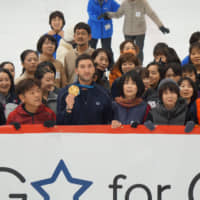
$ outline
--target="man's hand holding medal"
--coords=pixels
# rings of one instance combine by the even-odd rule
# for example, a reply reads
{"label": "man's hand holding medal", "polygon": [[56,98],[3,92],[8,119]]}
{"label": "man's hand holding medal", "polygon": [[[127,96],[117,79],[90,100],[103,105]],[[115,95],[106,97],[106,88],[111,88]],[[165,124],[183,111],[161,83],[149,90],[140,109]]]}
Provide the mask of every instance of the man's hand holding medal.
{"label": "man's hand holding medal", "polygon": [[75,97],[79,95],[80,91],[78,86],[74,85],[73,85],[69,87],[68,90],[68,95],[67,95],[65,100],[66,102],[66,111],[69,113],[71,113],[74,106],[75,101]]}

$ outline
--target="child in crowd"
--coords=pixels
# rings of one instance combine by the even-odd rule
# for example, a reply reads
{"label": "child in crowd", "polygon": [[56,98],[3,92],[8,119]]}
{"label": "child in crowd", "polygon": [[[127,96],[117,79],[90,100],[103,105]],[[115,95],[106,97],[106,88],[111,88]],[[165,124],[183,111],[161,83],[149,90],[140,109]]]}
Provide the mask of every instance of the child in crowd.
{"label": "child in crowd", "polygon": [[171,63],[167,64],[165,69],[164,76],[165,78],[169,78],[175,80],[173,81],[178,82],[180,79],[182,75],[182,68],[180,64],[178,63]]}
{"label": "child in crowd", "polygon": [[182,125],[186,124],[186,122],[191,120],[193,118],[192,117],[187,107],[187,104],[185,100],[181,98],[179,92],[179,88],[176,82],[171,79],[163,79],[160,83],[158,89],[159,96],[160,102],[157,106],[150,111],[147,117],[146,121],[150,121],[154,123],[154,124],[167,125]]}
{"label": "child in crowd", "polygon": [[189,51],[190,63],[194,65],[197,71],[197,77],[200,81],[200,42],[195,42],[197,43],[193,43],[190,47]]}
{"label": "child in crowd", "polygon": [[9,61],[4,61],[6,62],[2,62],[0,65],[0,68],[3,68],[8,70],[12,76],[14,81],[15,77],[15,67],[13,63]]}
{"label": "child in crowd", "polygon": [[37,45],[37,49],[40,54],[39,59],[39,61],[40,63],[45,61],[52,62],[56,69],[56,79],[55,83],[58,88],[61,88],[65,86],[66,84],[66,77],[65,75],[63,66],[61,62],[55,59],[54,60],[53,53],[57,48],[57,42],[55,38],[53,36],[49,35],[43,35],[38,41]]}
{"label": "child in crowd", "polygon": [[[120,55],[122,55],[126,53],[131,53],[135,56],[137,57],[139,52],[139,47],[133,42],[135,41],[130,40],[127,40],[123,41],[120,45]],[[112,71],[111,69],[111,71],[109,75],[109,79],[110,87],[111,87],[116,78],[123,76],[122,75],[121,71],[117,68],[116,68],[114,64]]]}
{"label": "child in crowd", "polygon": [[101,85],[105,88],[109,90],[110,89],[109,84],[109,82],[105,74],[105,73],[112,61],[112,59],[110,55],[107,50],[106,50],[102,48],[98,48],[100,49],[96,49],[92,54],[91,57],[93,60],[96,67],[94,78],[95,82]]}
{"label": "child in crowd", "polygon": [[[192,34],[189,40],[189,45],[191,46],[193,43],[200,42],[200,31],[199,31],[192,33]],[[182,61],[181,65],[183,66],[183,65],[191,63],[190,62],[190,57],[188,56],[186,56]]]}
{"label": "child in crowd", "polygon": [[18,82],[27,78],[34,78],[34,74],[37,68],[37,67],[39,60],[37,52],[33,50],[28,50],[30,49],[23,51],[20,56],[20,59],[23,67],[21,76],[19,77],[15,80],[15,84],[18,84]]}
{"label": "child in crowd", "polygon": [[183,66],[182,69],[182,77],[188,77],[196,84],[198,91],[198,97],[200,97],[200,82],[197,78],[197,71],[194,65],[192,64],[187,64]]}
{"label": "child in crowd", "polygon": [[[58,96],[53,90],[55,86],[55,78],[56,72],[55,68],[52,63],[48,62],[44,62],[39,64],[37,69],[35,73],[35,78],[40,82],[42,93],[42,100],[43,104],[44,104],[56,113],[57,100],[57,96]],[[52,69],[53,67],[53,71]]]}
{"label": "child in crowd", "polygon": [[[126,54],[122,54],[116,63],[113,69],[117,69],[122,73],[120,74],[124,74],[127,73],[127,72],[132,70],[135,69],[135,68],[140,66],[140,63],[137,57],[136,57],[131,53],[124,53]],[[120,77],[118,77],[113,83],[111,88],[111,92],[113,99],[118,96],[119,96],[119,94],[118,85],[120,81]]]}
{"label": "child in crowd", "polygon": [[180,96],[184,99],[185,99],[188,105],[189,110],[191,106],[197,98],[198,96],[198,92],[196,84],[189,78],[188,77],[184,77],[180,79],[178,83],[180,91]]}
{"label": "child in crowd", "polygon": [[142,98],[141,98],[144,92],[144,85],[141,78],[135,70],[132,70],[123,75],[121,79],[120,86],[120,97],[116,97],[114,102],[113,105],[113,113],[112,128],[116,128],[121,126],[123,124],[130,124],[134,122],[138,124],[142,124],[144,122],[150,108],[143,100]]}
{"label": "child in crowd", "polygon": [[155,62],[152,62],[148,64],[147,67],[146,67],[149,72],[150,88],[145,92],[144,97],[143,97],[146,102],[148,102],[148,103],[151,107],[152,108],[156,107],[156,106],[159,101],[158,93],[157,89],[160,82],[163,79],[164,75],[164,69],[163,65],[160,64]]}
{"label": "child in crowd", "polygon": [[[61,11],[54,11],[50,14],[49,19],[49,24],[51,28],[51,29],[48,33],[48,35],[52,35],[56,40],[57,41],[57,45],[59,46],[60,40],[64,37],[64,33],[63,28],[65,24],[65,20],[64,15]],[[53,52],[53,56],[56,60],[56,48],[54,54]]]}
{"label": "child in crowd", "polygon": [[17,123],[24,124],[41,124],[45,122],[46,121],[54,121],[56,120],[56,116],[54,112],[43,104],[42,103],[42,91],[41,91],[39,82],[33,79],[25,79],[21,81],[20,81],[16,87],[16,93],[19,97],[22,103],[15,110],[9,114],[7,121],[7,124]]}

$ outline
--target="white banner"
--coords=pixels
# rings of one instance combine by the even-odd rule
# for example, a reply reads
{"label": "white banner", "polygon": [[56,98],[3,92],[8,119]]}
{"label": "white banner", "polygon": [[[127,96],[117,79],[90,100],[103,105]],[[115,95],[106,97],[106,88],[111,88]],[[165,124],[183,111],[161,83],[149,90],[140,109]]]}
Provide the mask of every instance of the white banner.
{"label": "white banner", "polygon": [[200,147],[199,143],[200,135],[161,135],[129,134],[125,135],[121,134],[71,134],[56,133],[50,134],[0,135],[0,200],[12,199],[33,200],[144,200],[200,200],[200,161],[199,157]]}

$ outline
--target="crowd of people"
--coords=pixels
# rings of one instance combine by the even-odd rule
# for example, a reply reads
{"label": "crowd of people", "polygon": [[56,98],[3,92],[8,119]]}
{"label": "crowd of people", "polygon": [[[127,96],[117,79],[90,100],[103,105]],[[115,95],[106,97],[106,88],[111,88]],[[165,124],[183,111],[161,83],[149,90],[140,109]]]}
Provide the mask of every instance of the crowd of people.
{"label": "crowd of people", "polygon": [[[125,15],[126,23],[130,23],[130,11],[127,2],[134,6],[134,0],[127,0],[121,6],[114,1],[96,1],[90,0],[88,4],[89,23],[80,22],[75,25],[72,31],[64,31],[65,21],[63,13],[59,11],[52,12],[49,17],[50,31],[41,36],[36,44],[37,50],[27,49],[21,53],[20,58],[23,70],[19,77],[15,77],[15,65],[8,61],[0,63],[0,124],[36,124],[40,123],[50,126],[55,124],[62,125],[110,124],[112,128],[117,128],[124,124],[130,124],[133,128],[140,124],[144,124],[150,129],[154,128],[154,124],[179,125],[200,124],[200,31],[192,33],[189,42],[189,54],[181,61],[176,51],[165,43],[157,43],[153,50],[152,61],[147,66],[143,66],[143,45],[146,27],[142,27],[143,32],[138,33],[132,31],[125,27],[125,41],[121,42],[119,49],[121,55],[115,61],[111,47],[112,23],[111,18],[118,17]],[[147,3],[143,0],[143,5],[139,4],[141,8],[145,7],[145,11],[155,22],[163,33],[170,31],[162,23]],[[145,14],[138,11],[133,17],[136,21]],[[98,39],[102,39],[102,48],[96,48]],[[101,32],[101,25],[105,30]],[[110,2],[109,7],[106,2]],[[100,6],[100,11],[96,6]]]}

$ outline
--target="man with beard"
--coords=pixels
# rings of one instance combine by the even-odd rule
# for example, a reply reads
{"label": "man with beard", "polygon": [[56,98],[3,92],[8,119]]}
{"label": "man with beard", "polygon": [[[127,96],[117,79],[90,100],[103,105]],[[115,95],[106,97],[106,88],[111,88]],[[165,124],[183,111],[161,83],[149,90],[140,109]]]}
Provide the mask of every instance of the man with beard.
{"label": "man with beard", "polygon": [[77,57],[82,54],[86,54],[90,55],[92,54],[94,50],[93,49],[89,47],[89,42],[91,39],[91,30],[89,25],[85,23],[81,22],[77,24],[76,24],[74,28],[74,40],[76,44],[77,45],[75,49],[70,50],[66,55],[64,61],[64,68],[67,79],[67,84],[69,84],[73,83],[76,79],[75,66],[75,62]]}
{"label": "man with beard", "polygon": [[78,81],[71,84],[62,89],[59,94],[57,101],[57,125],[80,125],[103,124],[107,124],[111,121],[112,109],[112,104],[111,99],[106,90],[102,87],[94,82],[93,83],[93,78],[95,71],[95,67],[93,62],[90,56],[86,54],[81,54],[76,60],[76,65],[75,72],[78,77]]}

